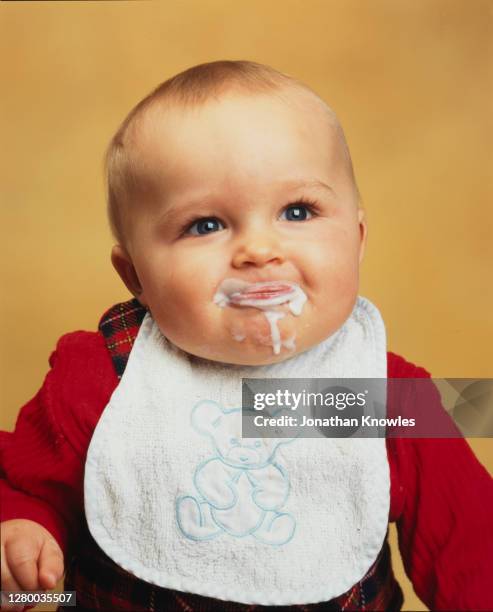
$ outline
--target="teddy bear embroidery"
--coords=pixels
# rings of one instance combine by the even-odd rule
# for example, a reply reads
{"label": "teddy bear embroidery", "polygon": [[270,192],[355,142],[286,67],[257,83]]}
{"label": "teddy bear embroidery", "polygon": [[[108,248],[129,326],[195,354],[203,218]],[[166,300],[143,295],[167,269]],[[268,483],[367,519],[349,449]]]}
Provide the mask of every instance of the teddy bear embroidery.
{"label": "teddy bear embroidery", "polygon": [[196,404],[191,413],[191,425],[199,434],[208,438],[211,444],[211,455],[198,464],[193,475],[194,491],[190,494],[177,497],[175,506],[178,528],[185,537],[197,541],[211,540],[225,534],[237,538],[252,537],[265,544],[279,546],[285,545],[293,538],[297,522],[291,513],[283,510],[290,493],[290,481],[286,469],[275,460],[276,452],[280,445],[292,442],[292,438],[263,439],[241,438],[241,409],[223,409],[217,402],[206,400]]}

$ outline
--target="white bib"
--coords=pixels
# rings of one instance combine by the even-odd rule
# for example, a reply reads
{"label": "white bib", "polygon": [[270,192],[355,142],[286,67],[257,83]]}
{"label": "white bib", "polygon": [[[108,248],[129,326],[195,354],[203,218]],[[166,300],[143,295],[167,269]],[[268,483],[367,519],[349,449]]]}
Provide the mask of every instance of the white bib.
{"label": "white bib", "polygon": [[88,452],[85,471],[85,510],[90,531],[102,550],[124,569],[143,580],[158,586],[246,604],[289,605],[327,601],[347,591],[365,575],[382,547],[388,524],[390,481],[385,439],[241,439],[241,378],[387,378],[385,327],[377,308],[360,297],[350,317],[339,331],[316,347],[281,363],[268,366],[232,366],[191,357],[166,340],[149,314],[144,318],[121,380],[95,429]]}

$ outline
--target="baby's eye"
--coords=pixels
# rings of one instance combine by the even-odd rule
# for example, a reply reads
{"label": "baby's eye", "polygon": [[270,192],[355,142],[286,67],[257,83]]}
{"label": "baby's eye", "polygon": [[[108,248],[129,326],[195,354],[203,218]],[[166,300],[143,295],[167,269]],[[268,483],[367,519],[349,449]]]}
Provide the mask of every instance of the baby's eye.
{"label": "baby's eye", "polygon": [[281,219],[291,221],[304,221],[311,218],[313,216],[311,211],[309,207],[300,203],[295,205],[291,205],[284,209],[281,215]]}
{"label": "baby's eye", "polygon": [[230,444],[233,445],[237,445],[239,444],[239,440],[236,438],[231,438],[230,440]]}
{"label": "baby's eye", "polygon": [[219,231],[219,230],[224,229],[223,223],[216,218],[212,217],[203,218],[196,221],[188,227],[187,233],[195,235],[203,235]]}
{"label": "baby's eye", "polygon": [[257,440],[255,443],[255,447],[257,447],[257,448],[261,446],[261,442]]}

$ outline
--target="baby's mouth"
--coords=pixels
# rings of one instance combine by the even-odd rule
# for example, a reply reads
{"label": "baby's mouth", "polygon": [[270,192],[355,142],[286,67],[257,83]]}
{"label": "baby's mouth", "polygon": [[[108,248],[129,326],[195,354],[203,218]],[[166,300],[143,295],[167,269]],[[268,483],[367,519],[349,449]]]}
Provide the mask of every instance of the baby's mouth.
{"label": "baby's mouth", "polygon": [[[286,303],[290,312],[297,316],[301,314],[304,305],[307,300],[307,296],[298,284],[288,281],[280,281],[276,280],[253,283],[231,278],[223,280],[213,298],[214,303],[223,308],[227,306],[256,308],[263,311],[270,328],[272,345],[274,354],[280,354],[281,345],[293,350],[295,346],[295,337],[291,338],[287,341],[282,342],[277,323],[287,312],[281,312],[276,307]],[[242,341],[237,336],[233,335],[237,340]]]}
{"label": "baby's mouth", "polygon": [[254,283],[239,291],[235,291],[229,295],[231,303],[241,306],[260,306],[281,304],[294,297],[296,292],[294,286],[284,283],[275,281],[273,282]]}
{"label": "baby's mouth", "polygon": [[269,310],[276,306],[283,304],[288,303],[290,309],[293,314],[299,315],[307,298],[301,287],[295,283],[288,281],[271,281],[251,283],[237,279],[226,279],[220,285],[213,299],[214,303],[222,307],[231,305],[245,307],[253,307],[262,310]]}

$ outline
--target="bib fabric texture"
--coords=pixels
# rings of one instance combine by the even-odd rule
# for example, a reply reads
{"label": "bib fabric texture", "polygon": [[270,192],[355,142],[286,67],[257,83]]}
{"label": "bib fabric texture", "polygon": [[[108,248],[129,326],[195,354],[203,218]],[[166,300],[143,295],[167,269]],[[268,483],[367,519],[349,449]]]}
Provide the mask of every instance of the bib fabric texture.
{"label": "bib fabric texture", "polygon": [[167,341],[149,314],[142,323],[119,386],[115,390],[95,430],[87,455],[85,479],[85,509],[90,532],[104,552],[124,569],[150,584],[225,600],[264,605],[286,605],[327,601],[345,592],[362,578],[376,559],[386,535],[389,506],[389,471],[384,439],[336,439],[254,440],[241,438],[241,378],[387,377],[385,329],[377,308],[360,297],[350,317],[337,333],[311,350],[276,365],[256,367],[225,365],[191,357]]}

